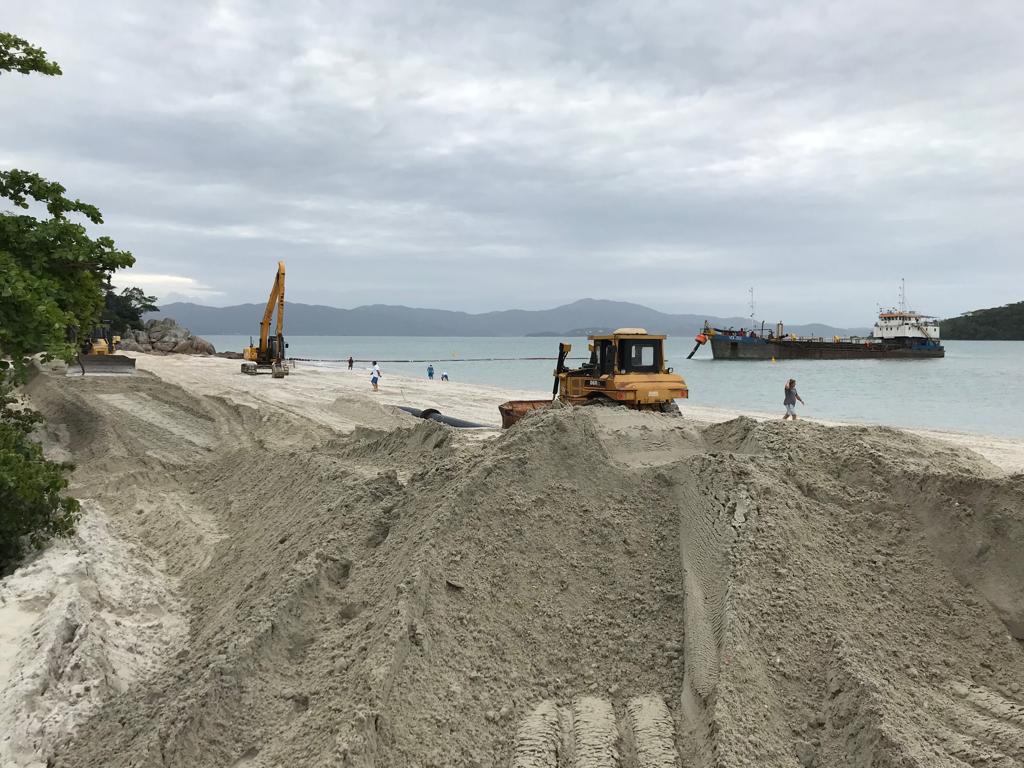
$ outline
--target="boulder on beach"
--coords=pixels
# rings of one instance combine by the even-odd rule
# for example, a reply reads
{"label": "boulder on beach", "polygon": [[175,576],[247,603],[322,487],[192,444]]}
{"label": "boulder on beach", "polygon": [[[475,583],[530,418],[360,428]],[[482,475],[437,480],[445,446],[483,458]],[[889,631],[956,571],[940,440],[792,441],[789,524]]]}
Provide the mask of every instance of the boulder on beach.
{"label": "boulder on beach", "polygon": [[143,329],[128,329],[123,336],[118,348],[123,351],[215,355],[215,348],[209,341],[194,335],[187,329],[181,326],[172,317],[147,321]]}

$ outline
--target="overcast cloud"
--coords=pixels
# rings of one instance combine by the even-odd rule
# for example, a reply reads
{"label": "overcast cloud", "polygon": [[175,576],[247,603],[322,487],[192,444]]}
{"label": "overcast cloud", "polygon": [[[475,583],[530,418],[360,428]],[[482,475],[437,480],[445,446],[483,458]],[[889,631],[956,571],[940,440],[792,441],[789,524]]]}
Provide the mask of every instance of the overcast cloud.
{"label": "overcast cloud", "polygon": [[41,45],[65,69],[63,78],[0,76],[0,166],[37,170],[103,210],[106,232],[138,258],[134,273],[124,279],[168,298],[187,296],[211,305],[265,300],[278,258],[287,260],[289,300],[342,306],[385,303],[469,310],[549,307],[587,296],[640,302],[667,311],[744,315],[750,285],[765,319],[866,326],[877,303],[893,303],[903,276],[914,308],[943,316],[1024,299],[1024,10],[1018,0],[975,3],[934,0],[811,2],[446,2],[168,2],[8,0],[0,13],[0,27]]}

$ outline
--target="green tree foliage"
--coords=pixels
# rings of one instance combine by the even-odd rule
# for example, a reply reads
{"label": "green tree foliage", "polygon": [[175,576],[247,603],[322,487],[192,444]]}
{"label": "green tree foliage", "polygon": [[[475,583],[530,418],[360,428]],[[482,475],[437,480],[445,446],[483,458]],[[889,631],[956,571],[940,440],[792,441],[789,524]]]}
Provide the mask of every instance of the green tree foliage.
{"label": "green tree foliage", "polygon": [[[26,380],[29,356],[40,353],[69,360],[75,351],[68,339],[68,328],[92,329],[105,307],[105,289],[114,270],[134,264],[131,254],[117,249],[110,237],[91,238],[85,224],[99,225],[103,222],[98,208],[65,196],[65,188],[34,173],[15,169],[0,172],[0,197],[15,210],[0,210],[0,435],[0,572],[8,568],[28,549],[38,547],[53,536],[71,533],[79,507],[75,500],[64,496],[70,465],[45,460],[41,447],[30,438],[42,417],[19,403],[13,388]],[[58,64],[47,60],[44,51],[9,33],[0,33],[0,72],[62,74]]]}
{"label": "green tree foliage", "polygon": [[34,72],[51,76],[63,74],[58,64],[47,59],[45,51],[32,45],[22,38],[6,32],[0,32],[0,74],[6,71],[27,74]]}
{"label": "green tree foliage", "polygon": [[977,340],[1024,340],[1024,302],[1019,302],[999,307],[972,311],[955,318],[941,320],[940,331],[943,338],[950,339]]}
{"label": "green tree foliage", "polygon": [[53,536],[66,536],[73,532],[79,509],[77,500],[62,495],[68,484],[66,476],[72,465],[48,461],[44,457],[40,445],[31,438],[31,433],[43,419],[38,413],[21,407],[13,393],[13,383],[9,380],[0,379],[0,574],[4,573],[29,549],[38,548]]}
{"label": "green tree foliage", "polygon": [[19,375],[24,371],[27,357],[39,352],[69,360],[74,355],[75,346],[68,337],[68,328],[79,328],[87,333],[99,320],[105,306],[105,288],[113,271],[134,264],[131,253],[118,250],[110,237],[91,238],[85,226],[68,218],[69,214],[79,214],[94,225],[103,220],[95,207],[64,196],[64,187],[32,173],[16,170],[0,171],[0,197],[25,210],[32,200],[44,207],[49,216],[39,219],[31,215],[0,211],[0,271],[5,277],[0,286],[0,353],[10,357]]}
{"label": "green tree foliage", "polygon": [[110,322],[112,332],[117,335],[123,335],[128,328],[141,329],[143,325],[141,319],[143,313],[158,311],[156,304],[156,297],[146,295],[139,287],[124,288],[119,294],[108,288],[106,295],[103,319]]}

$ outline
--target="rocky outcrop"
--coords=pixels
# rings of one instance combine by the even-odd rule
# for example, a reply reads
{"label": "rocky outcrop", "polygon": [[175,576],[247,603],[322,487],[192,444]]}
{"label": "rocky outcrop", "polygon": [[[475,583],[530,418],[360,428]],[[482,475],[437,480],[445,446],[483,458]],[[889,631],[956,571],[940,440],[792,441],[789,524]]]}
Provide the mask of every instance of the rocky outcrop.
{"label": "rocky outcrop", "polygon": [[123,336],[118,348],[124,351],[215,355],[215,348],[209,341],[194,335],[188,329],[181,327],[172,317],[147,321],[143,329],[135,330],[129,329]]}

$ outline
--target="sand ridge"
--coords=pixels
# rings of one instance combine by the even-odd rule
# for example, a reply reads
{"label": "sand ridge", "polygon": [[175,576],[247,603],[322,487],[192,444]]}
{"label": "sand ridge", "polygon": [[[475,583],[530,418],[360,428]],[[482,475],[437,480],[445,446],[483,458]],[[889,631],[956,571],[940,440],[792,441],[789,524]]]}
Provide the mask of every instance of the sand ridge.
{"label": "sand ridge", "polygon": [[[950,444],[891,429],[736,419],[718,424],[607,409],[558,408],[532,414],[509,432],[465,433],[400,414],[326,373],[298,370],[282,384],[267,377],[216,376],[225,361],[194,368],[170,358],[139,359],[148,374],[117,382],[38,378],[30,388],[38,405],[66,427],[68,450],[79,464],[75,491],[101,503],[122,536],[153,552],[154,562],[174,574],[187,636],[161,667],[116,693],[43,757],[60,766],[166,765],[271,766],[296,764],[370,766],[1015,765],[1024,760],[1024,655],[1020,642],[1024,488],[1020,478]],[[501,392],[480,400],[462,387],[434,393],[431,404],[465,419],[496,405]],[[402,396],[422,407],[427,389]],[[152,419],[137,411],[153,401]]]}

